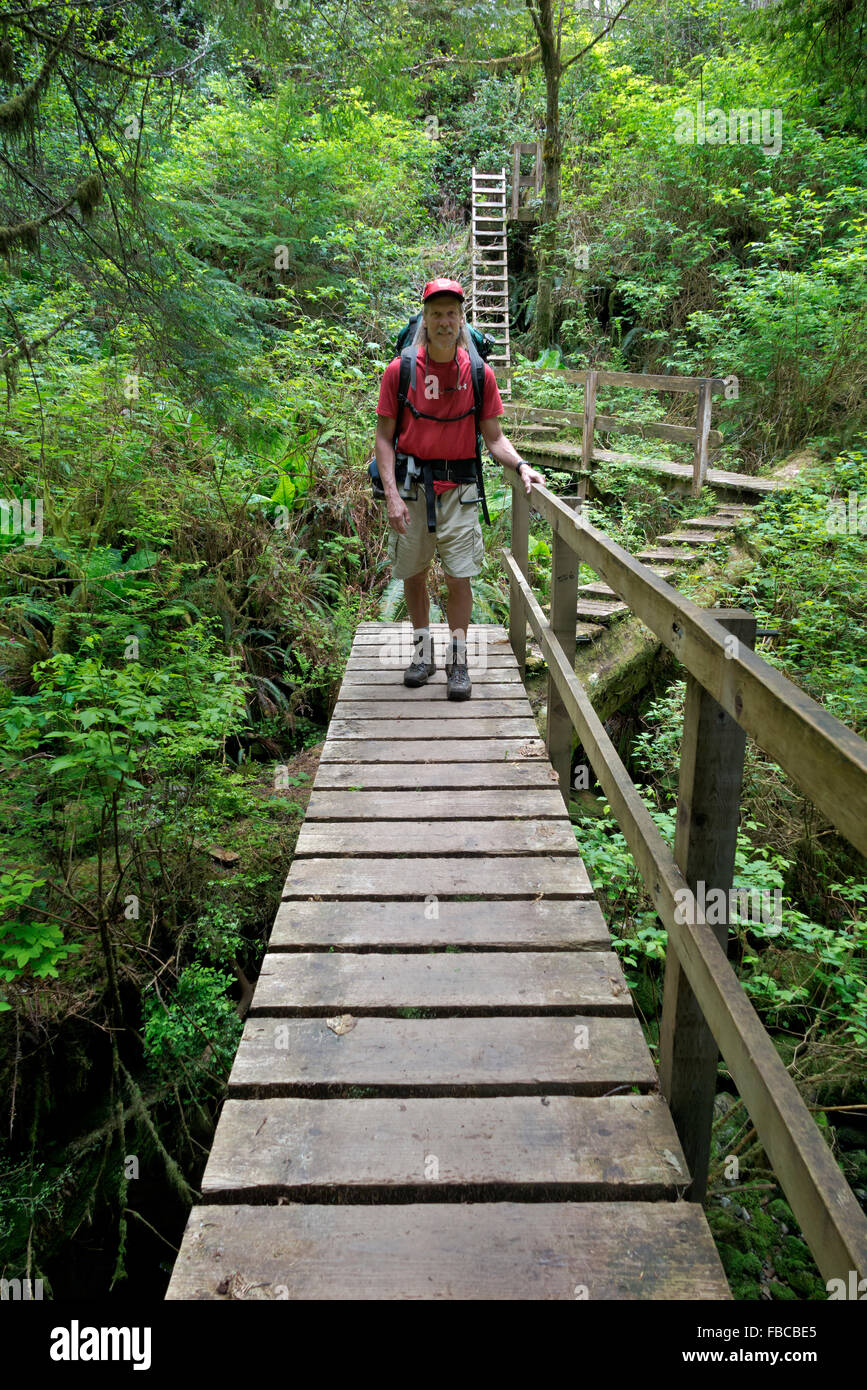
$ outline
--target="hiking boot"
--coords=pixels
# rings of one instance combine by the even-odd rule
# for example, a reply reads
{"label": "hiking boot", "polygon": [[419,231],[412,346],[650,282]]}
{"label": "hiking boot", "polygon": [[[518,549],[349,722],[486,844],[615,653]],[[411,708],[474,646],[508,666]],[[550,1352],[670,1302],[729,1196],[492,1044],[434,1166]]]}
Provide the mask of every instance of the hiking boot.
{"label": "hiking boot", "polygon": [[433,650],[431,645],[431,660],[427,663],[423,658],[423,653],[420,646],[405,672],[403,680],[405,686],[415,688],[422,687],[437,670],[433,656]]}
{"label": "hiking boot", "polygon": [[453,646],[452,652],[453,662],[445,665],[447,680],[447,698],[453,700],[464,700],[471,697],[472,688],[465,657],[463,661],[458,661],[456,651]]}

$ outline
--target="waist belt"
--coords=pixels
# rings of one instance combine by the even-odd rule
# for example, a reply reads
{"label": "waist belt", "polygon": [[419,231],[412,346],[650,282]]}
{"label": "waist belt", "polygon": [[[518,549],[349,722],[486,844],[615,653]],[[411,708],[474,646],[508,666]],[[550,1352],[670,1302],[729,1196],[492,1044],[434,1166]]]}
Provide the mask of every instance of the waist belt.
{"label": "waist belt", "polygon": [[414,462],[424,484],[426,502],[427,528],[429,532],[436,532],[436,495],[433,489],[433,481],[451,481],[457,483],[477,481],[477,462],[476,458],[456,460],[432,459],[422,459],[415,457]]}

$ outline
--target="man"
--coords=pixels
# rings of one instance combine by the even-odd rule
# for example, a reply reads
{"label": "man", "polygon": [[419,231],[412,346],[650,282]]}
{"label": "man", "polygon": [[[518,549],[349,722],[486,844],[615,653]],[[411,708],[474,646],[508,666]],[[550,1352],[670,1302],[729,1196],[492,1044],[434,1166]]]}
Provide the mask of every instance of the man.
{"label": "man", "polygon": [[[425,285],[422,316],[417,332],[416,383],[408,389],[399,438],[395,438],[400,357],[391,361],[382,380],[377,410],[376,461],[385,494],[390,529],[388,550],[395,578],[403,578],[406,604],[413,627],[413,660],[404,674],[405,686],[423,686],[436,669],[430,636],[427,572],[435,551],[441,556],[448,589],[447,613],[451,643],[451,661],[446,660],[447,699],[468,699],[472,689],[467,669],[466,636],[472,609],[471,579],[481,571],[484,550],[481,528],[476,513],[476,426],[463,290],[456,281],[439,278]],[[526,493],[545,479],[522,459],[499,427],[503,407],[493,370],[485,364],[480,431],[492,457],[505,466],[519,471]],[[418,486],[415,499],[403,500],[395,482],[395,453],[432,464],[436,530],[428,530],[428,508],[424,488]]]}

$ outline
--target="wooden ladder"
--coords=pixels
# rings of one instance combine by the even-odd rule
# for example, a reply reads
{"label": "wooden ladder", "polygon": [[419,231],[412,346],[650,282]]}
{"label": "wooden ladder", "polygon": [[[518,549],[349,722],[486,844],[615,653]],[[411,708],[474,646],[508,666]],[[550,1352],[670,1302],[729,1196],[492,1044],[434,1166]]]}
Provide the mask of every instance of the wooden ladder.
{"label": "wooden ladder", "polygon": [[488,360],[493,369],[504,375],[500,390],[501,397],[511,397],[508,275],[506,221],[506,171],[503,167],[499,173],[482,173],[472,168],[472,209],[473,279],[471,321],[473,327],[489,334],[497,343]]}

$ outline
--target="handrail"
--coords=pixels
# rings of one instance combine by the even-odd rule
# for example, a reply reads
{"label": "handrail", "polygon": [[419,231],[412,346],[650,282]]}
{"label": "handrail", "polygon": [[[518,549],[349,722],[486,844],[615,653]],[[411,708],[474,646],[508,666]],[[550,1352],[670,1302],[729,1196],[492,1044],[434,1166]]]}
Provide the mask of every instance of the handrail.
{"label": "handrail", "polygon": [[705,610],[699,608],[539,484],[531,486],[534,505],[556,532],[616,593],[760,747],[779,764],[854,847],[867,856],[867,742],[731,635]]}
{"label": "handrail", "polygon": [[[573,724],[615,815],[697,1003],[750,1114],[755,1129],[824,1278],[867,1277],[867,1221],[727,959],[725,951],[667,845],[661,837],[573,669],[514,555],[505,548],[501,553],[509,577],[513,605],[530,624],[548,665],[549,677]],[[765,668],[775,679],[766,679],[762,660],[734,640],[725,628],[648,571],[627,552],[578,517],[542,486],[532,485],[531,504],[550,521],[561,544],[565,544],[598,570],[742,727],[755,738],[756,727],[786,708],[797,754],[812,745],[812,768],[820,757],[816,747],[827,743],[835,766],[843,743],[851,786],[861,777],[860,796],[867,796],[867,745],[828,714],[829,726],[810,717],[818,707],[774,670]],[[527,499],[516,483],[513,498],[519,556],[526,568]],[[552,575],[552,618],[557,577]],[[672,613],[679,619],[677,634],[671,624]]]}
{"label": "handrail", "polygon": [[[633,389],[695,393],[697,398],[695,427],[689,431],[693,446],[693,462],[692,495],[698,497],[707,475],[713,393],[726,389],[726,379],[713,377],[702,378],[605,371],[590,367],[579,371],[563,368],[544,368],[543,372],[558,376],[567,383],[582,383],[584,387],[582,450],[582,467],[586,472],[594,455],[593,441],[595,430],[603,427],[596,418],[596,395],[599,386],[625,386]],[[668,432],[673,428],[662,426],[666,437],[677,437]]]}

